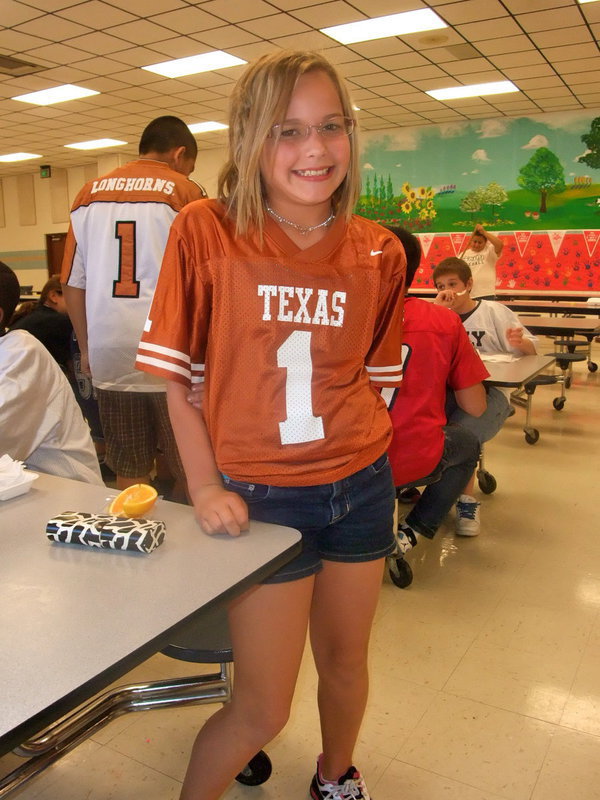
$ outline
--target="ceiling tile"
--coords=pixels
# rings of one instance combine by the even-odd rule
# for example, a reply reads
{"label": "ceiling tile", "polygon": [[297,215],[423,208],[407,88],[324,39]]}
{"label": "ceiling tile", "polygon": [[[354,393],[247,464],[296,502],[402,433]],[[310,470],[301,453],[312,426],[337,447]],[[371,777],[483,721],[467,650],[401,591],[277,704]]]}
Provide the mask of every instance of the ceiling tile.
{"label": "ceiling tile", "polygon": [[[267,16],[273,13],[273,5],[277,8],[283,8],[279,3],[267,3],[260,0],[253,0],[253,2],[239,2],[235,3],[230,0],[214,0],[203,3],[202,8],[207,12],[214,15],[227,22],[232,23],[237,23],[246,20]],[[302,5],[308,5],[311,3],[302,3]]]}
{"label": "ceiling tile", "polygon": [[499,54],[515,52],[532,49],[532,44],[529,38],[525,35],[519,35],[515,36],[506,36],[477,42],[477,49],[483,54],[489,57]]}
{"label": "ceiling tile", "polygon": [[547,48],[590,42],[593,40],[590,33],[585,25],[579,25],[574,27],[557,29],[557,30],[535,32],[530,34],[531,39],[536,46],[540,48]]}
{"label": "ceiling tile", "polygon": [[310,6],[306,8],[297,9],[292,12],[294,17],[298,18],[312,27],[319,29],[330,26],[360,21],[377,15],[370,13],[366,15],[352,7],[352,6],[342,0],[335,0],[331,2],[322,3],[317,6]]}
{"label": "ceiling tile", "polygon": [[15,53],[19,54],[32,49],[48,44],[48,40],[26,34],[15,30],[6,29],[0,31],[0,49],[5,53]]}
{"label": "ceiling tile", "polygon": [[207,30],[197,34],[192,34],[192,38],[203,43],[211,49],[221,49],[228,50],[232,47],[255,42],[259,40],[257,36],[237,26],[231,25],[224,25],[224,26]]}
{"label": "ceiling tile", "polygon": [[522,33],[521,29],[513,19],[507,17],[491,21],[477,22],[457,26],[457,29],[467,41],[476,42],[503,37],[508,37],[518,35]]}
{"label": "ceiling tile", "polygon": [[16,30],[26,34],[56,41],[61,41],[90,32],[90,28],[57,16],[52,14],[48,14],[33,19],[16,27]]}
{"label": "ceiling tile", "polygon": [[293,18],[286,14],[276,14],[258,19],[245,21],[240,23],[240,27],[251,32],[259,35],[266,39],[275,39],[281,37],[292,35],[309,30],[309,26]]}
{"label": "ceiling tile", "polygon": [[164,40],[175,34],[170,30],[147,20],[137,20],[137,21],[115,26],[110,28],[110,34],[118,37],[133,43],[142,45]]}
{"label": "ceiling tile", "polygon": [[223,22],[218,18],[198,8],[192,7],[186,8],[154,16],[151,21],[183,35],[187,35],[219,26]]}
{"label": "ceiling tile", "polygon": [[524,30],[528,32],[551,30],[559,28],[570,27],[581,24],[581,17],[578,7],[573,6],[561,8],[558,13],[555,9],[532,13],[518,14],[517,20]]}
{"label": "ceiling tile", "polygon": [[464,23],[475,22],[485,19],[494,19],[506,16],[508,12],[499,0],[485,0],[485,3],[480,0],[465,0],[462,2],[455,3],[451,5],[436,5],[435,10],[445,21],[458,26]]}
{"label": "ceiling tile", "polygon": [[122,24],[137,19],[134,15],[99,0],[91,0],[87,2],[80,3],[70,8],[60,10],[56,12],[58,16],[86,25],[102,30],[114,25]]}

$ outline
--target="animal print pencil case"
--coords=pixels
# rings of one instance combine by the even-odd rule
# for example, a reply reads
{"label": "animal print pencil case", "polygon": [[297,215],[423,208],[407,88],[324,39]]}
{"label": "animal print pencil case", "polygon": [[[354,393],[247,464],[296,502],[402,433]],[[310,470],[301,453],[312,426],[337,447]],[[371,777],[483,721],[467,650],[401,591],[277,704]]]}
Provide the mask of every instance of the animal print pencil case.
{"label": "animal print pencil case", "polygon": [[48,521],[46,528],[46,536],[53,542],[84,545],[101,549],[122,550],[149,553],[161,545],[164,540],[166,530],[164,522],[138,518],[124,518],[112,515],[68,511],[57,515]]}

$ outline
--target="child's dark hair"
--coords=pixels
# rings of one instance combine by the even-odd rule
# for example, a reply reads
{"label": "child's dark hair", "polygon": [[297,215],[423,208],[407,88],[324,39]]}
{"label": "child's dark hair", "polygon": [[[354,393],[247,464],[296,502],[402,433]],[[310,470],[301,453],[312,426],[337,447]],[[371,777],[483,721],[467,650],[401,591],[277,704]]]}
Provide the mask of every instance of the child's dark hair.
{"label": "child's dark hair", "polygon": [[20,298],[20,286],[16,275],[10,267],[0,260],[0,309],[2,312],[2,317],[0,321],[0,333],[4,331],[12,317]]}
{"label": "child's dark hair", "polygon": [[472,278],[472,273],[470,268],[465,261],[457,257],[449,257],[444,259],[434,268],[432,276],[434,284],[440,277],[452,274],[455,275],[465,284]]}
{"label": "child's dark hair", "polygon": [[166,153],[174,148],[185,146],[187,157],[196,158],[198,149],[196,140],[186,124],[178,117],[166,115],[155,119],[148,124],[142,133],[139,145],[139,152],[142,156],[151,152]]}
{"label": "child's dark hair", "polygon": [[422,252],[421,246],[418,238],[413,234],[407,230],[398,226],[384,226],[399,239],[403,246],[405,253],[407,262],[406,277],[406,288],[408,289],[411,285],[421,260]]}

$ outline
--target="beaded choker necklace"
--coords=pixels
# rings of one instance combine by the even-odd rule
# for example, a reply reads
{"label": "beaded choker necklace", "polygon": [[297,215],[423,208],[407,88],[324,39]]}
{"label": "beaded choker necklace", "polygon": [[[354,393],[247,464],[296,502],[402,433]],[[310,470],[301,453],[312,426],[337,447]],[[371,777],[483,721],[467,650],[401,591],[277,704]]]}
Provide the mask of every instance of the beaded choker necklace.
{"label": "beaded choker necklace", "polygon": [[280,215],[267,205],[266,208],[267,212],[277,221],[293,228],[298,231],[301,235],[305,235],[318,229],[329,225],[335,217],[335,213],[332,211],[328,218],[319,224],[311,226],[306,226],[300,225],[283,217]]}

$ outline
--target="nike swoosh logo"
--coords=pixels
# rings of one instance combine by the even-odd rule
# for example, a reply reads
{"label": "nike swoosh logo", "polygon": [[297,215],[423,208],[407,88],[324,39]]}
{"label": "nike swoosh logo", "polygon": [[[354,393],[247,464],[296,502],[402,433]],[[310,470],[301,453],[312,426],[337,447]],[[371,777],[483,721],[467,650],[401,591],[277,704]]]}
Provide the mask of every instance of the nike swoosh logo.
{"label": "nike swoosh logo", "polygon": [[371,250],[370,255],[373,256],[377,255],[378,254],[382,254],[383,251],[381,250],[375,251],[377,250]]}

